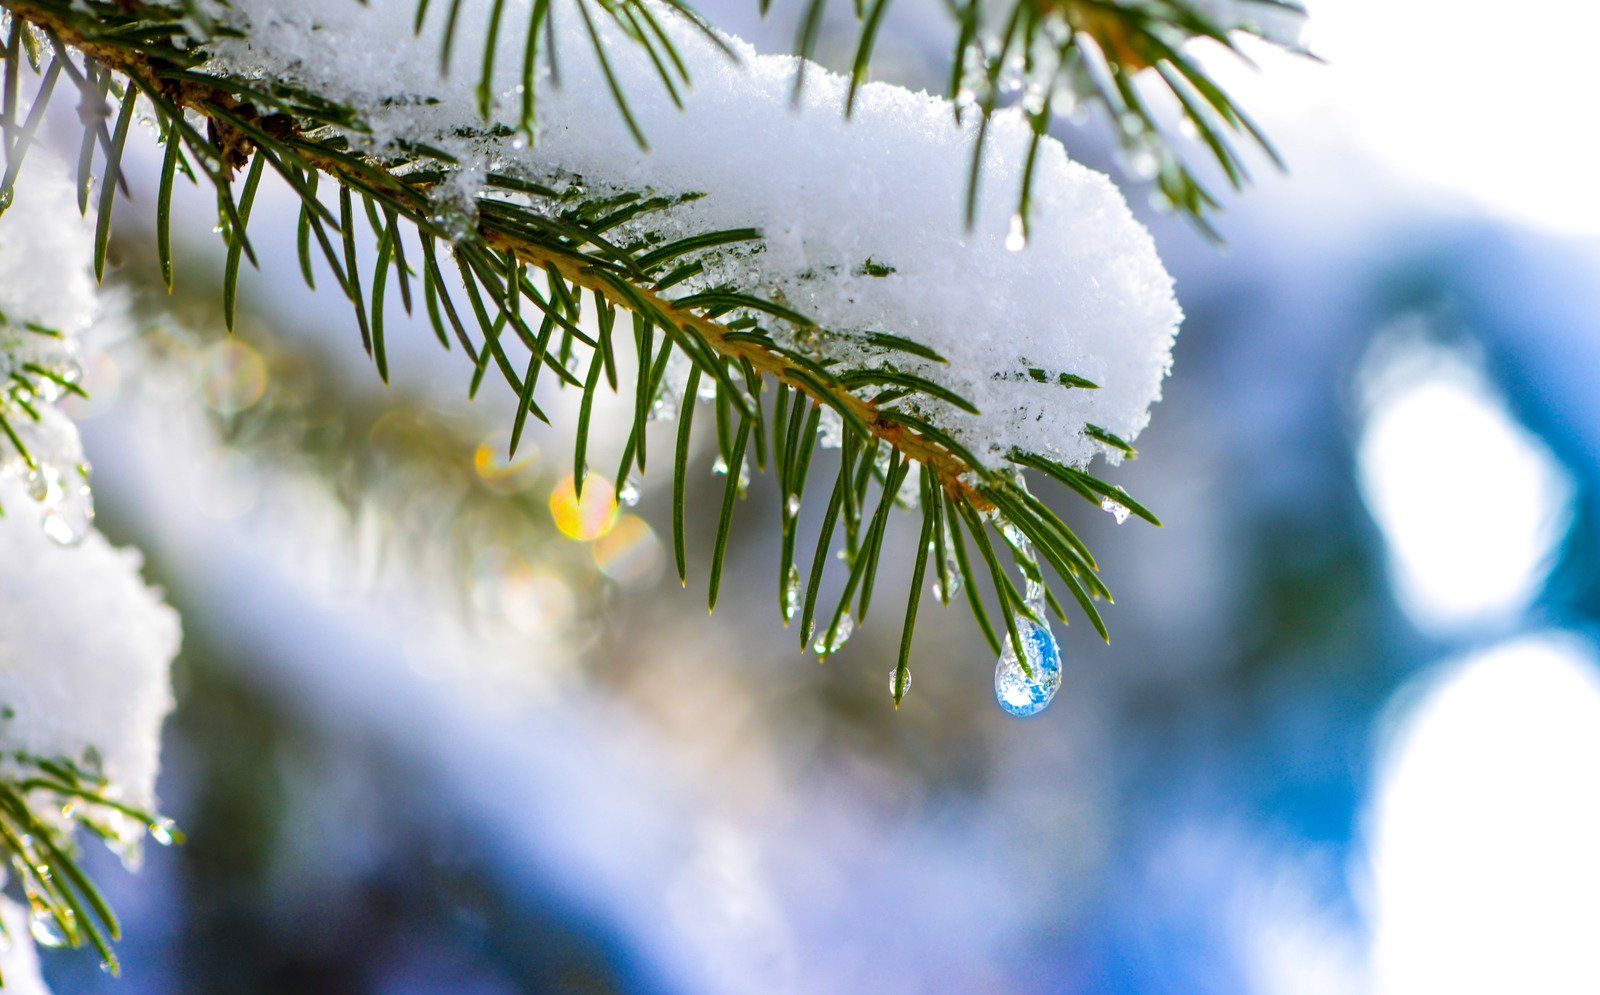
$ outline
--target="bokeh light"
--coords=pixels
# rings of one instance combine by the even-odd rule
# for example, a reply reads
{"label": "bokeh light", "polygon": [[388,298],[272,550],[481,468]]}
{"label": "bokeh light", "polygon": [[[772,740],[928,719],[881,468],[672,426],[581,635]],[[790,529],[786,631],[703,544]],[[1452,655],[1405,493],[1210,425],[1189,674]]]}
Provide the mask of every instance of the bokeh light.
{"label": "bokeh light", "polygon": [[1367,503],[1386,540],[1400,601],[1418,624],[1433,631],[1480,629],[1505,622],[1525,608],[1544,582],[1555,550],[1570,524],[1574,484],[1543,442],[1516,422],[1492,383],[1467,354],[1398,333],[1375,345],[1364,381],[1368,411],[1358,447],[1359,481]]}
{"label": "bokeh light", "polygon": [[248,344],[235,337],[214,343],[207,348],[202,360],[201,392],[207,406],[222,414],[235,414],[251,407],[261,399],[267,387],[267,371],[260,354]]}
{"label": "bokeh light", "polygon": [[1395,733],[1385,752],[1370,820],[1375,976],[1379,993],[1595,992],[1600,984],[1600,795],[1600,677],[1592,645],[1574,635],[1545,633],[1522,638],[1470,656],[1400,695]]}
{"label": "bokeh light", "polygon": [[508,494],[525,491],[533,485],[536,479],[540,453],[539,447],[527,438],[521,439],[515,456],[510,455],[510,433],[502,430],[489,433],[473,451],[473,468],[484,486],[495,493]]}
{"label": "bokeh light", "polygon": [[582,541],[591,541],[607,534],[615,525],[619,514],[612,485],[606,478],[593,474],[587,475],[581,497],[576,493],[574,476],[568,474],[554,489],[550,498],[550,511],[557,527],[565,536]]}
{"label": "bokeh light", "polygon": [[610,531],[596,539],[592,547],[595,564],[608,578],[623,583],[631,583],[649,579],[661,564],[661,544],[651,527],[641,518],[631,514],[621,516]]}

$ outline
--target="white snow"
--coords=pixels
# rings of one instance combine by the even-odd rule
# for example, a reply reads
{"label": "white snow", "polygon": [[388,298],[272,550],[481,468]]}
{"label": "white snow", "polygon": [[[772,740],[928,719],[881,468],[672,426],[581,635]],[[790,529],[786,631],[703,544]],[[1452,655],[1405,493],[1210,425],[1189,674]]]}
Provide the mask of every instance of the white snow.
{"label": "white snow", "polygon": [[[31,400],[37,421],[16,401],[0,393],[0,410],[41,466],[31,471],[9,443],[0,438],[0,666],[0,755],[23,754],[82,762],[88,750],[99,755],[103,772],[123,800],[146,808],[153,802],[161,723],[173,704],[167,670],[180,639],[177,616],[139,576],[141,558],[136,551],[115,549],[88,525],[87,484],[79,474],[83,453],[77,429],[47,393]],[[41,149],[31,151],[13,205],[0,219],[0,309],[8,320],[0,330],[0,367],[8,374],[30,361],[76,378],[76,336],[87,328],[96,313],[96,292],[89,270],[92,222],[81,220],[64,164]],[[23,329],[26,321],[57,330],[64,338],[51,338]]]}
{"label": "white snow", "polygon": [[[92,222],[79,214],[65,165],[47,150],[35,148],[20,175],[14,205],[0,216],[0,353],[0,413],[37,465],[31,469],[11,440],[0,434],[0,481],[15,477],[25,481],[27,495],[46,509],[43,525],[57,540],[68,544],[81,540],[94,514],[85,476],[86,466],[77,429],[53,403],[65,393],[59,385],[33,371],[42,369],[73,383],[81,377],[77,336],[87,328],[96,313],[96,289],[88,267],[92,249]],[[33,396],[11,397],[15,375],[24,375],[38,387]],[[41,334],[43,328],[58,335]]]}
{"label": "white snow", "polygon": [[[539,132],[531,149],[512,137],[464,140],[459,129],[482,125],[474,103],[488,3],[463,3],[451,79],[439,79],[439,12],[420,37],[412,36],[412,0],[374,0],[369,5],[313,0],[234,0],[233,15],[248,23],[247,40],[218,42],[216,68],[293,82],[364,110],[379,149],[400,138],[424,141],[462,156],[469,178],[486,165],[536,176],[577,175],[592,193],[612,189],[709,195],[674,209],[667,229],[674,234],[753,226],[765,235],[762,252],[723,255],[687,292],[722,282],[788,304],[830,330],[886,331],[922,342],[951,360],[945,367],[894,355],[892,362],[955,390],[983,411],[975,418],[941,402],[919,402],[922,413],[995,467],[1014,446],[1082,466],[1103,447],[1081,434],[1092,423],[1131,440],[1145,425],[1171,362],[1171,345],[1181,315],[1151,239],[1108,178],[1069,161],[1059,143],[1049,139],[1039,151],[1030,242],[1021,252],[1005,248],[1030,134],[1021,114],[1001,113],[991,124],[976,229],[965,233],[961,216],[975,125],[956,126],[947,101],[896,87],[871,83],[859,93],[852,122],[841,116],[845,80],[810,66],[801,107],[790,109],[795,58],[761,55],[730,37],[737,63],[666,11],[659,11],[694,80],[682,112],[672,105],[647,56],[596,13],[610,59],[650,148],[637,147],[614,104],[576,8],[567,0],[553,4],[562,86],[539,78]],[[527,0],[508,0],[497,63],[495,121],[515,127]],[[1032,382],[1027,368],[1086,377],[1102,389],[1086,390]],[[868,262],[894,270],[879,278],[862,271]],[[860,361],[835,342],[829,355]]]}
{"label": "white snow", "polygon": [[11,485],[0,485],[0,499],[8,510],[0,522],[0,716],[0,751],[79,761],[91,747],[101,757],[103,773],[127,802],[147,808],[153,803],[161,724],[173,703],[167,669],[178,648],[180,630],[177,615],[140,576],[142,558],[136,550],[114,548],[99,532],[92,532],[75,548],[52,543],[40,526],[38,509]]}

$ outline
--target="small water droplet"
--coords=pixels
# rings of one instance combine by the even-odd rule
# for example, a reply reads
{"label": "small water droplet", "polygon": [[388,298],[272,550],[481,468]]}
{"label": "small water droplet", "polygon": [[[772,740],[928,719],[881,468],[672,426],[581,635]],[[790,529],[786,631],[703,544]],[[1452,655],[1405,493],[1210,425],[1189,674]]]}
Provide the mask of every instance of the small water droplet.
{"label": "small water droplet", "polygon": [[172,846],[176,839],[175,824],[171,819],[162,818],[152,823],[148,826],[150,835],[160,846]]}
{"label": "small water droplet", "polygon": [[908,692],[911,685],[912,676],[908,670],[905,674],[904,685],[900,686],[898,682],[900,672],[897,667],[889,673],[889,689],[892,696],[903,699]]}
{"label": "small water droplet", "polygon": [[622,486],[617,493],[619,503],[630,507],[635,506],[640,502],[642,491],[642,479],[637,472],[631,472],[624,481]]}
{"label": "small water droplet", "polygon": [[41,469],[35,469],[28,472],[25,478],[25,485],[28,495],[34,500],[42,503],[50,501],[52,497],[52,475]]}
{"label": "small water droplet", "polygon": [[1100,504],[1101,509],[1112,515],[1118,525],[1125,524],[1131,513],[1129,508],[1109,497],[1104,497]]}
{"label": "small water droplet", "polygon": [[713,377],[708,376],[701,379],[697,388],[697,397],[703,401],[715,401],[718,396],[719,382]]}
{"label": "small water droplet", "polygon": [[1004,711],[1023,718],[1036,714],[1048,706],[1059,688],[1061,677],[1061,659],[1059,646],[1049,626],[1019,616],[1017,623],[1018,631],[1032,676],[1027,675],[1018,661],[1008,636],[1004,638],[1004,648],[996,668],[995,681],[996,698]]}
{"label": "small water droplet", "polygon": [[813,651],[822,656],[830,655],[839,651],[849,638],[854,629],[854,622],[849,612],[844,612],[831,632],[832,638],[831,643],[827,641],[829,633],[825,632],[819,636],[813,646]]}
{"label": "small water droplet", "polygon": [[824,406],[821,410],[818,433],[818,442],[823,448],[832,449],[837,449],[842,446],[843,438],[843,418],[837,411],[830,407]]}
{"label": "small water droplet", "polygon": [[798,515],[801,505],[800,497],[796,494],[790,494],[785,503],[785,509],[788,517],[792,519]]}
{"label": "small water droplet", "polygon": [[42,529],[49,538],[62,546],[74,546],[80,543],[91,529],[95,515],[93,494],[87,480],[88,466],[81,463],[70,475],[76,478],[63,481],[64,486],[53,486],[41,522]]}
{"label": "small water droplet", "polygon": [[1026,247],[1028,240],[1025,222],[1021,214],[1012,215],[1009,231],[1005,241],[1006,249],[1013,252],[1020,251]]}
{"label": "small water droplet", "polygon": [[[33,904],[30,919],[30,931],[36,943],[43,947],[58,948],[66,946],[68,941],[60,922],[52,911],[41,902]],[[70,916],[70,911],[65,911],[63,915]]]}
{"label": "small water droplet", "polygon": [[932,584],[932,592],[941,602],[948,603],[952,597],[960,591],[962,582],[958,567],[953,560],[946,564],[943,578],[936,577]]}
{"label": "small water droplet", "polygon": [[801,579],[797,567],[791,565],[785,585],[784,608],[786,621],[791,620],[799,609],[801,602]]}

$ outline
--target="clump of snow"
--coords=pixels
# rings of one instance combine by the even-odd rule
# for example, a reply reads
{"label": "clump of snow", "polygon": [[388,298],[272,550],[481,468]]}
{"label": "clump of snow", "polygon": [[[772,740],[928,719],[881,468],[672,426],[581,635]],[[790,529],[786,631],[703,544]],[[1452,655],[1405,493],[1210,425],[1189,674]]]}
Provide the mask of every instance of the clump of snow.
{"label": "clump of snow", "polygon": [[[95,318],[97,294],[89,270],[93,222],[81,219],[63,163],[37,148],[23,170],[14,204],[0,219],[0,370],[10,382],[0,392],[0,413],[36,462],[30,467],[15,446],[0,435],[0,668],[0,756],[20,754],[79,762],[98,756],[100,769],[124,801],[147,808],[153,802],[161,723],[173,704],[167,670],[180,638],[177,616],[140,578],[140,554],[114,548],[92,528],[82,444],[75,425],[55,404],[65,390],[36,370],[45,369],[72,383],[78,378],[76,338]],[[23,392],[11,375],[31,378],[36,389]]]}
{"label": "clump of snow", "polygon": [[86,329],[96,313],[95,283],[88,267],[93,245],[93,221],[80,215],[65,163],[43,147],[32,148],[18,179],[14,204],[0,216],[0,308],[14,325],[28,320],[74,337]]}
{"label": "clump of snow", "polygon": [[[64,548],[46,538],[32,505],[18,501],[17,510],[0,521],[0,594],[0,768],[8,777],[28,769],[11,763],[16,755],[69,760],[107,779],[112,797],[145,809],[153,808],[161,726],[173,703],[167,671],[180,641],[178,617],[139,576],[141,558],[136,551],[115,549],[96,531],[76,548]],[[121,828],[131,842],[142,836],[145,826],[130,823]],[[0,486],[0,498],[16,499],[14,490]]]}
{"label": "clump of snow", "polygon": [[49,540],[40,525],[38,508],[20,497],[14,484],[0,486],[7,513],[0,521],[0,752],[81,761],[86,753],[100,757],[102,772],[127,802],[147,808],[153,803],[161,724],[173,703],[167,670],[181,639],[178,616],[140,576],[142,558],[136,550],[114,548],[101,534],[92,531],[79,546],[66,548]]}
{"label": "clump of snow", "polygon": [[0,480],[22,479],[26,495],[46,509],[41,526],[60,543],[76,543],[86,534],[94,513],[78,430],[54,404],[67,393],[63,383],[76,383],[82,375],[77,338],[94,319],[97,297],[88,266],[92,249],[92,222],[80,215],[64,163],[43,149],[35,149],[21,174],[14,205],[0,216],[0,414],[23,448],[0,432]]}
{"label": "clump of snow", "polygon": [[[915,401],[916,412],[949,432],[992,468],[1018,448],[1081,466],[1105,448],[1083,433],[1092,424],[1130,440],[1143,429],[1168,369],[1180,312],[1151,239],[1108,178],[1070,161],[1059,143],[1048,139],[1039,150],[1028,245],[1014,252],[1013,213],[1031,133],[1020,111],[1000,113],[990,124],[975,228],[964,231],[962,211],[976,124],[956,125],[948,101],[897,87],[870,83],[858,94],[852,121],[843,119],[845,79],[810,66],[799,107],[790,106],[797,59],[760,55],[737,39],[723,38],[738,58],[731,59],[678,17],[657,9],[694,82],[681,111],[672,104],[647,54],[600,14],[594,14],[612,66],[650,149],[639,149],[615,105],[578,9],[568,0],[551,4],[561,86],[541,74],[537,90],[539,132],[529,148],[515,134],[528,0],[507,0],[498,54],[492,129],[484,127],[475,98],[490,3],[462,3],[451,77],[439,77],[440,15],[414,36],[412,0],[375,0],[367,5],[299,0],[233,0],[243,37],[215,42],[215,70],[289,81],[361,110],[373,133],[351,138],[383,151],[404,138],[446,148],[475,172],[487,165],[533,177],[573,177],[590,191],[647,190],[666,195],[705,194],[648,223],[669,238],[718,229],[754,227],[764,236],[760,251],[724,252],[684,294],[721,283],[783,303],[842,336],[821,339],[773,328],[786,343],[858,365],[893,364],[951,389],[981,409],[977,417],[939,401]],[[949,359],[946,366],[852,346],[848,335],[881,330],[918,341]],[[1061,373],[1088,379],[1101,389],[1062,386]]]}

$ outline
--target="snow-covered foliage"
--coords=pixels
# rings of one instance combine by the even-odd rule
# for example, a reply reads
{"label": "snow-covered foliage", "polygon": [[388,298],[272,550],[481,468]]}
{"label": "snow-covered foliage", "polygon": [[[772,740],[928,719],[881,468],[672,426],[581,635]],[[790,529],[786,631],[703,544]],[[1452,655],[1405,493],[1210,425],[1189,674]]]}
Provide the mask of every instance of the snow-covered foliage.
{"label": "snow-covered foliage", "polygon": [[[1150,238],[1107,178],[1072,162],[1054,139],[1039,148],[1027,245],[1022,247],[1012,217],[1031,133],[1020,111],[999,113],[990,124],[975,228],[965,231],[962,212],[976,124],[957,125],[949,102],[901,88],[871,83],[858,92],[851,121],[842,114],[847,81],[810,66],[798,104],[791,106],[797,59],[759,55],[736,39],[720,37],[733,56],[664,8],[659,14],[694,83],[676,108],[648,55],[602,17],[595,26],[648,149],[639,147],[615,103],[577,7],[558,0],[551,17],[561,86],[542,74],[537,95],[539,129],[532,138],[518,134],[523,33],[504,30],[497,53],[490,127],[485,127],[471,86],[483,49],[487,4],[464,4],[454,39],[455,74],[440,80],[440,19],[414,35],[410,0],[331,4],[317,0],[236,0],[229,7],[240,37],[216,42],[217,67],[232,73],[291,82],[361,111],[372,133],[351,138],[381,152],[405,141],[446,149],[465,163],[451,188],[460,196],[475,193],[474,178],[491,169],[584,185],[589,191],[643,190],[688,199],[669,212],[665,238],[747,226],[762,232],[761,249],[725,253],[703,275],[679,286],[683,294],[721,284],[784,303],[833,333],[887,331],[916,341],[949,359],[948,365],[896,356],[899,367],[946,387],[981,410],[977,417],[929,397],[907,402],[994,468],[1016,448],[1081,466],[1103,447],[1082,433],[1088,423],[1130,439],[1144,427],[1167,370],[1180,312]],[[861,366],[879,361],[837,337],[820,345],[791,328],[787,344]],[[527,24],[529,2],[507,0],[503,23]],[[1062,374],[1091,380],[1099,390],[1064,385]]]}
{"label": "snow-covered foliage", "polygon": [[82,540],[94,515],[81,443],[75,426],[55,405],[82,378],[77,339],[94,318],[97,296],[88,266],[92,245],[92,226],[80,215],[62,162],[39,149],[19,181],[16,203],[0,216],[0,482],[16,477],[29,497],[44,506],[44,527],[56,541],[69,544]]}
{"label": "snow-covered foliage", "polygon": [[16,204],[0,217],[0,308],[8,322],[0,328],[0,365],[34,384],[37,390],[14,385],[0,396],[0,415],[27,447],[32,467],[9,441],[0,438],[0,628],[0,755],[69,760],[106,777],[121,801],[147,809],[153,803],[161,724],[172,705],[168,668],[180,640],[177,616],[141,578],[139,553],[115,548],[89,525],[81,443],[75,426],[54,403],[78,376],[77,337],[95,317],[96,296],[89,270],[92,224],[81,219],[63,164],[37,150],[28,162]]}

